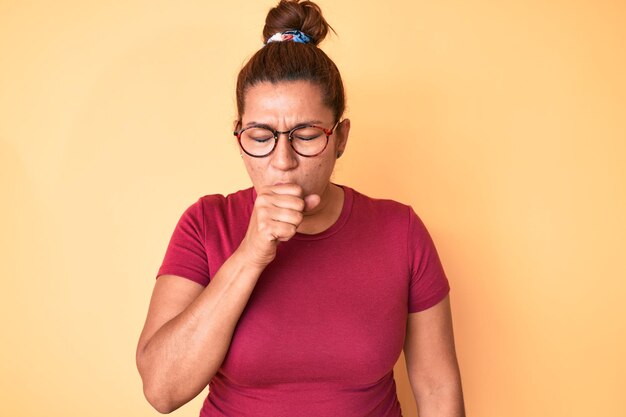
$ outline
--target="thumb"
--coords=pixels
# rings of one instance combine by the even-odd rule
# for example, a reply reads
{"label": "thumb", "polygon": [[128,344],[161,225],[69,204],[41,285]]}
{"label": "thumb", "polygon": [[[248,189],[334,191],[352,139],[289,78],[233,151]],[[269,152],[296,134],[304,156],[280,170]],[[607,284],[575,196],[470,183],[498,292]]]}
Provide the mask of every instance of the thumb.
{"label": "thumb", "polygon": [[311,195],[304,196],[305,206],[304,212],[309,211],[314,209],[318,206],[321,201],[321,197],[319,195],[315,194],[311,194]]}

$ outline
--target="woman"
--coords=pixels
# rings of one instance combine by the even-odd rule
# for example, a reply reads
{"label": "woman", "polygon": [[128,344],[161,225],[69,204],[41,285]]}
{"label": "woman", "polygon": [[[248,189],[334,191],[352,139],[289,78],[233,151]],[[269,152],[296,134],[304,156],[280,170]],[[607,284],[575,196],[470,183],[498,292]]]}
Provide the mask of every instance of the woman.
{"label": "woman", "polygon": [[449,285],[425,226],[410,207],[390,200],[376,200],[330,181],[336,159],[345,151],[351,121],[341,118],[345,108],[343,84],[335,64],[317,46],[330,29],[316,3],[284,0],[269,12],[263,34],[267,42],[240,71],[237,86],[238,119],[235,130],[243,161],[254,187],[228,195],[203,196],[183,214],[174,232],[156,282],[147,318],[137,349],[137,362],[147,400],[161,413],[169,413],[192,399],[210,385],[200,416],[401,416],[392,370],[403,347],[420,417],[464,415],[459,372],[455,354],[448,297]]}

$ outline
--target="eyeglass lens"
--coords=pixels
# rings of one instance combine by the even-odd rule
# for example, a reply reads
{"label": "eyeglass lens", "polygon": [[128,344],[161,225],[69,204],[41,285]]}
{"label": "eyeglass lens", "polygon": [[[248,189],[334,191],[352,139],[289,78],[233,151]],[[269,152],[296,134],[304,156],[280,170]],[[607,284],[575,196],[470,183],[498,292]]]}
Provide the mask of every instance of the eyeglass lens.
{"label": "eyeglass lens", "polygon": [[[325,147],[328,139],[324,131],[320,128],[307,126],[293,130],[291,134],[291,145],[297,153],[307,156],[313,156],[319,154]],[[240,140],[241,145],[246,152],[252,155],[259,156],[263,156],[268,154],[272,151],[276,144],[273,131],[262,127],[253,127],[242,131]]]}

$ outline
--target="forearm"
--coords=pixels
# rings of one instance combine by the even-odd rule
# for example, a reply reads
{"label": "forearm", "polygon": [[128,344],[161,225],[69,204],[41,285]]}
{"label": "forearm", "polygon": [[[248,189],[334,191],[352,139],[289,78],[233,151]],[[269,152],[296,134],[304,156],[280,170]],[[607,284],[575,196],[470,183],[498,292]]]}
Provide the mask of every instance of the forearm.
{"label": "forearm", "polygon": [[191,400],[206,387],[221,365],[229,347],[235,327],[246,305],[263,268],[247,262],[239,252],[235,252],[212,278],[211,282],[203,291],[184,311],[161,327],[151,338],[138,357],[138,367],[144,383],[144,391],[149,402],[160,412],[169,412],[176,409]]}
{"label": "forearm", "polygon": [[443,383],[436,384],[434,383],[427,383],[414,387],[414,391],[419,417],[465,417],[464,403],[460,377],[454,377]]}

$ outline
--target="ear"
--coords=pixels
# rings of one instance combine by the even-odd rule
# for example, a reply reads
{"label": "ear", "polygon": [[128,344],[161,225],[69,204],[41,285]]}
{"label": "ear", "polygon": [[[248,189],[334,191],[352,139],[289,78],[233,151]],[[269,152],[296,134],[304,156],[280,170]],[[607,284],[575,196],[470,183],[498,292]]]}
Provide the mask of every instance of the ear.
{"label": "ear", "polygon": [[346,148],[349,135],[350,127],[350,119],[345,119],[339,123],[335,131],[335,147],[336,155],[340,155],[344,153]]}

